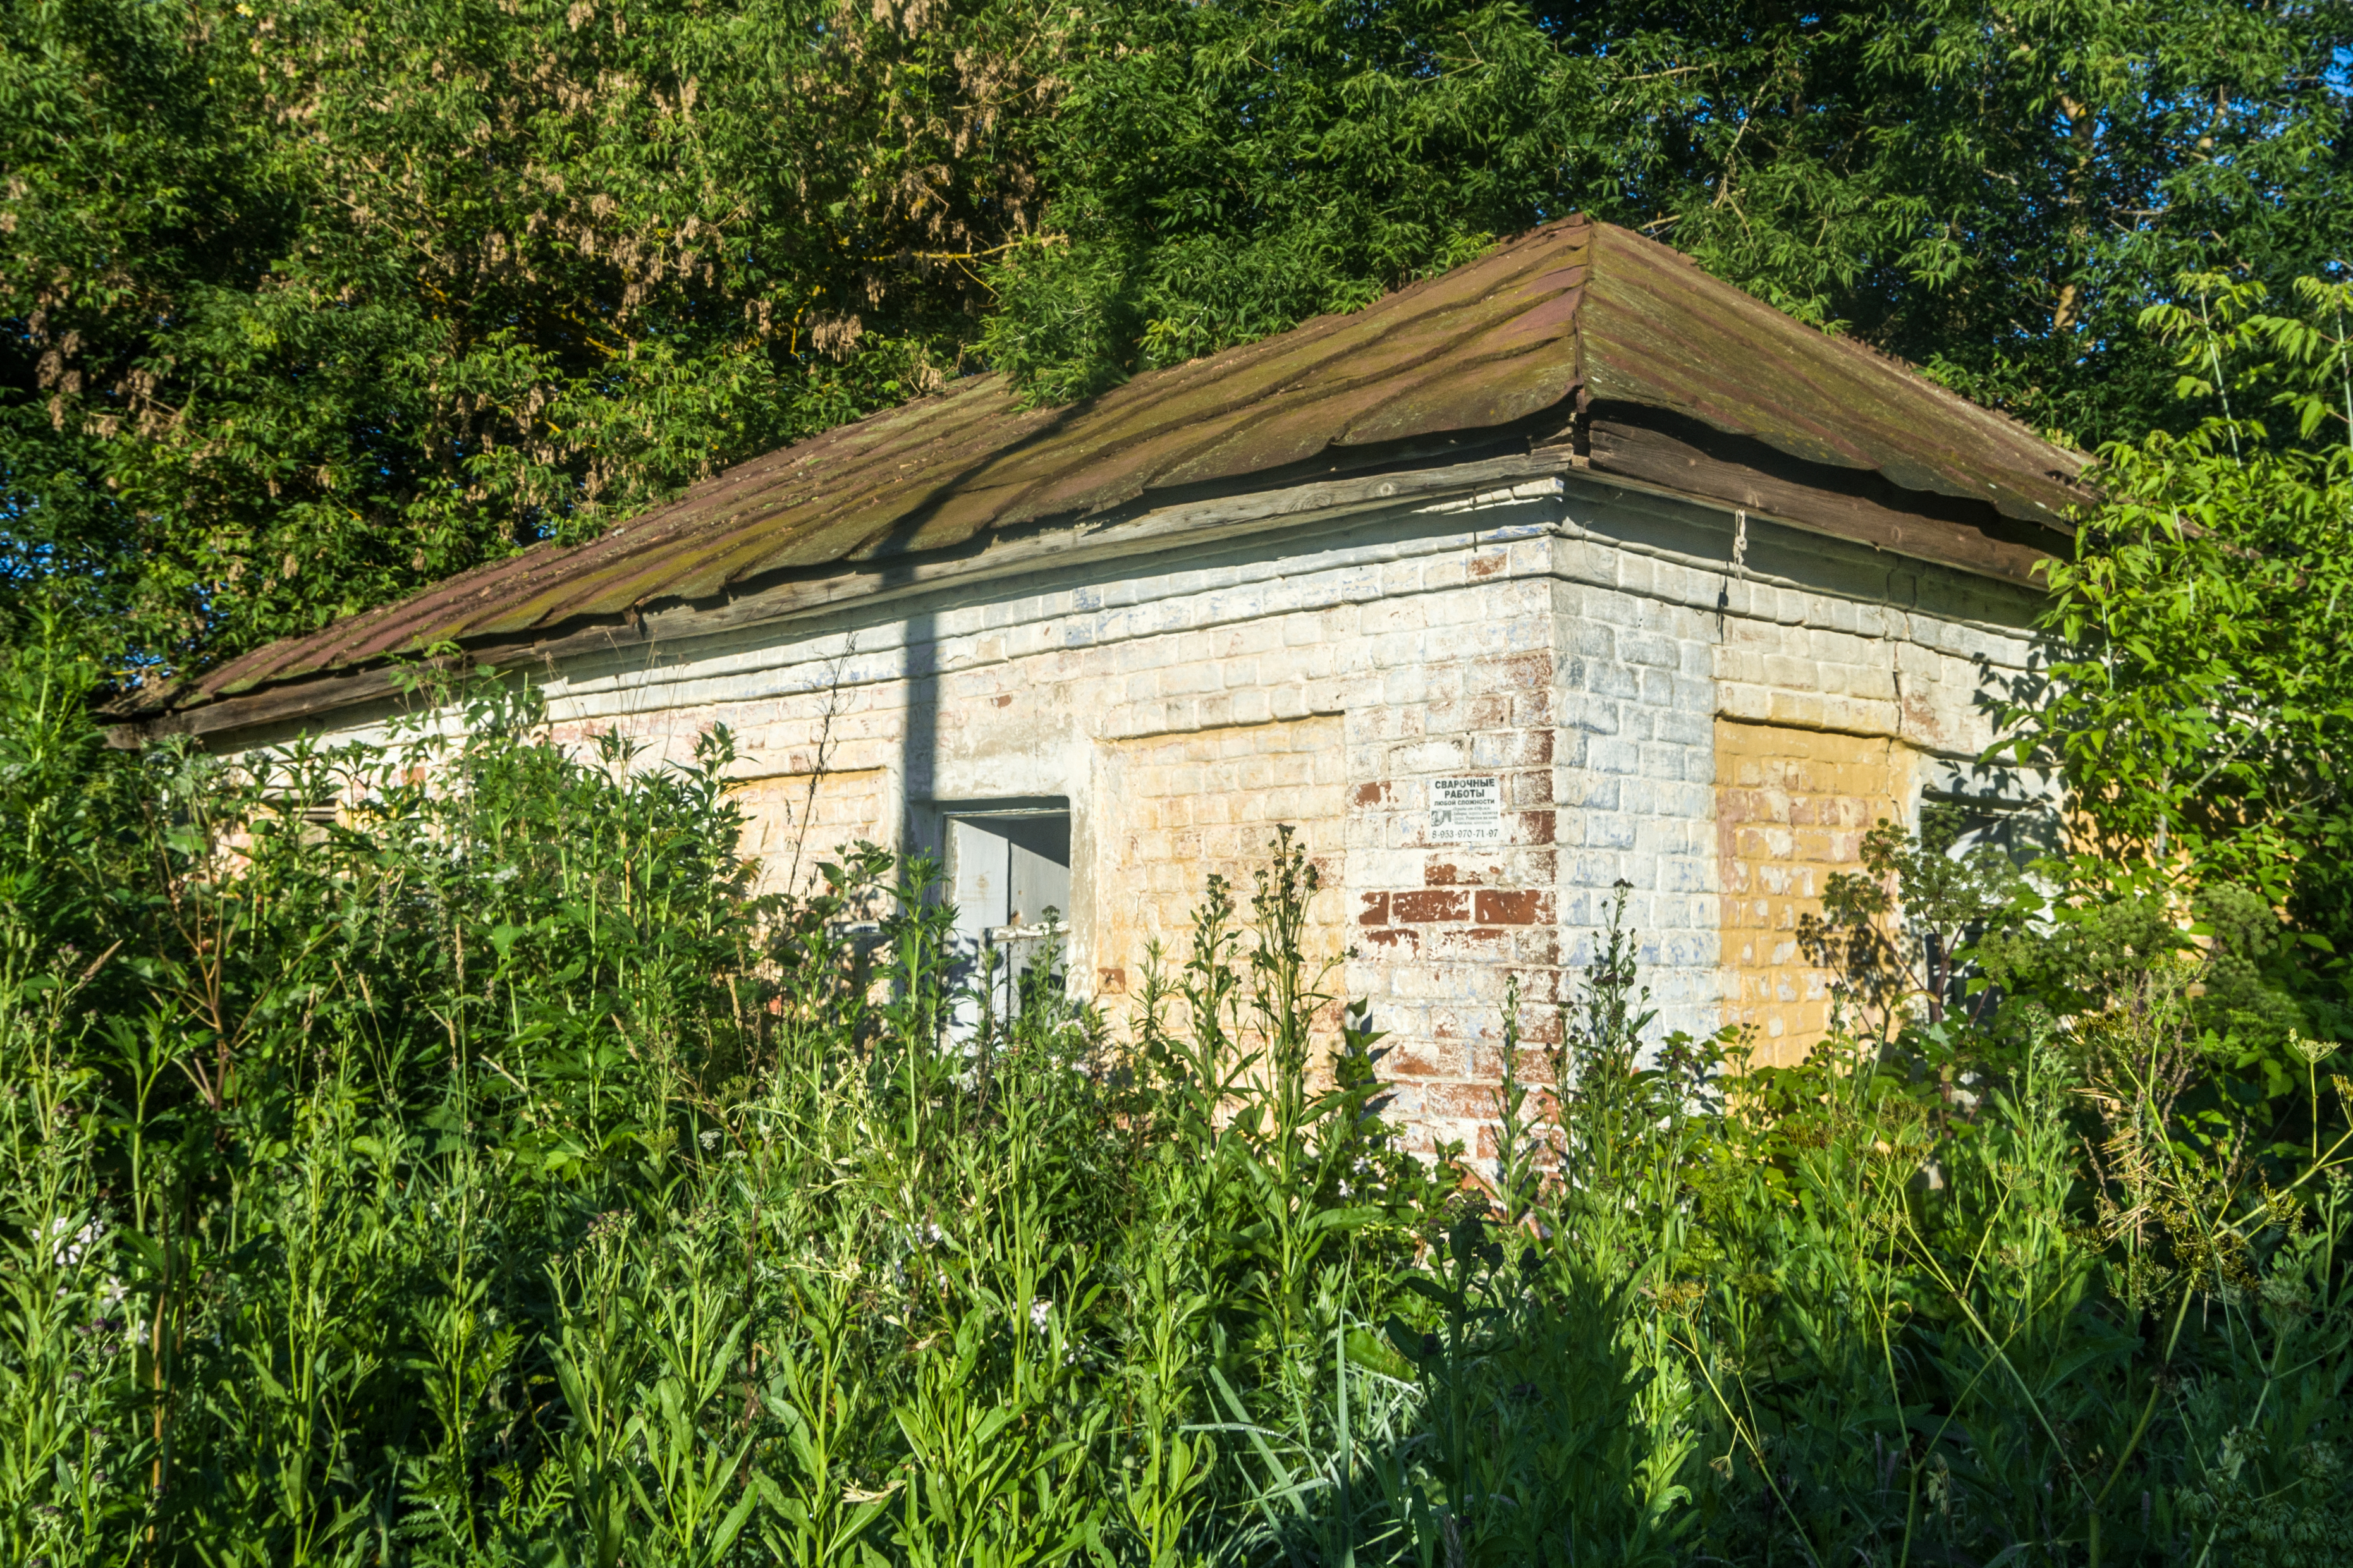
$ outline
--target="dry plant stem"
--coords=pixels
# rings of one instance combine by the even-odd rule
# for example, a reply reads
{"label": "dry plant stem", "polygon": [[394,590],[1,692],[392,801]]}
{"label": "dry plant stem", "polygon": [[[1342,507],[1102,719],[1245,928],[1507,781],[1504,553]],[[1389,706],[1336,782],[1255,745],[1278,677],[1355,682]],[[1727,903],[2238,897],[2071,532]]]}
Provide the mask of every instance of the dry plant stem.
{"label": "dry plant stem", "polygon": [[[1754,1436],[1754,1411],[1746,1421],[1732,1409],[1701,1352],[1694,1346],[1678,1342],[1692,1358],[1736,1436],[1748,1447],[1754,1466],[1783,1511],[1795,1526],[1799,1518],[1778,1482],[1774,1479],[1762,1448]],[[1821,1568],[1820,1559],[1800,1528],[1793,1538],[1815,1568]]]}
{"label": "dry plant stem", "polygon": [[849,660],[855,654],[856,632],[847,633],[842,652],[837,657],[828,679],[828,696],[823,712],[807,788],[803,804],[799,834],[796,834],[793,857],[784,886],[788,889],[798,888],[798,871],[809,832],[814,826],[815,799],[821,781],[828,772],[833,747],[833,728],[846,696],[844,677]]}

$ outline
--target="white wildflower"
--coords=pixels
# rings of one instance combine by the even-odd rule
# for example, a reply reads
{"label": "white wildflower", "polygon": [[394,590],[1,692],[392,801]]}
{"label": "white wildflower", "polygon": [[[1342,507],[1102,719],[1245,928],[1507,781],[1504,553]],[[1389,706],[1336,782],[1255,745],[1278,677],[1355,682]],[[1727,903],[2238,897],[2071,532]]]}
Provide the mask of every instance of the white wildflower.
{"label": "white wildflower", "polygon": [[1029,1310],[1029,1317],[1034,1329],[1042,1333],[1047,1330],[1054,1303],[1050,1299],[1040,1297],[1032,1300]]}
{"label": "white wildflower", "polygon": [[91,1221],[76,1231],[70,1219],[61,1218],[51,1221],[47,1236],[53,1245],[53,1259],[58,1267],[70,1268],[78,1265],[88,1250],[102,1238],[103,1232],[97,1221]]}

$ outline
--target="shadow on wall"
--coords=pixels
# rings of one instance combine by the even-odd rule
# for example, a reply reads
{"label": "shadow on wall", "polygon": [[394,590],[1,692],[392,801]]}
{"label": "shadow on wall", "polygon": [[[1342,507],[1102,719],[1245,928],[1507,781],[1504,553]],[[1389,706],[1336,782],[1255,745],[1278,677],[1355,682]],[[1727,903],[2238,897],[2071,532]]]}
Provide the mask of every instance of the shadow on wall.
{"label": "shadow on wall", "polygon": [[909,616],[904,622],[902,668],[906,706],[902,726],[898,767],[901,787],[902,843],[907,853],[944,858],[946,848],[943,828],[923,807],[936,797],[939,684],[936,615],[925,609]]}

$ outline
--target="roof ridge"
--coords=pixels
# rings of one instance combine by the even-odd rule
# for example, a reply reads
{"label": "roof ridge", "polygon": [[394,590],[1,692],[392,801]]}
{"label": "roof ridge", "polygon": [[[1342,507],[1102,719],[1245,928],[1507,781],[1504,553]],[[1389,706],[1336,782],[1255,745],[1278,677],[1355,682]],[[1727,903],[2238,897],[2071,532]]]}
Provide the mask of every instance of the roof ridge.
{"label": "roof ridge", "polygon": [[1822,342],[1835,346],[1842,352],[1857,353],[1895,372],[1972,415],[1996,422],[2035,443],[2089,463],[2089,456],[2071,447],[2061,447],[2048,436],[2008,411],[1979,403],[1938,381],[1917,363],[1864,338],[1842,331],[1826,331],[1803,322],[1740,286],[1707,271],[1694,257],[1649,236],[1621,225],[1599,223],[1596,226],[1672,256],[1710,280],[1735,290],[1763,311],[1799,323]]}

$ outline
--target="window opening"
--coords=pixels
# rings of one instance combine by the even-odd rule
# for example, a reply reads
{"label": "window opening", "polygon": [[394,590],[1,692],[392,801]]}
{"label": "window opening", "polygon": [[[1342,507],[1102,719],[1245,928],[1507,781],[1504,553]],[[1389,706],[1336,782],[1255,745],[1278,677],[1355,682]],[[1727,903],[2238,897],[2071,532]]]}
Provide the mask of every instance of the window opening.
{"label": "window opening", "polygon": [[1931,758],[1920,792],[1922,806],[1934,804],[1957,807],[1963,814],[1962,833],[1950,852],[1958,858],[1981,847],[1991,846],[2021,868],[2036,858],[2056,852],[2060,846],[2059,796],[2053,782],[2036,772]]}
{"label": "window opening", "polygon": [[[1019,977],[1039,963],[1059,963],[1070,931],[1071,820],[1065,799],[960,803],[940,807],[960,979],[976,978],[994,963],[987,1007],[1002,1018],[1018,1005]],[[951,1026],[954,1037],[967,1038],[979,1027],[981,998],[968,996],[958,1004]]]}
{"label": "window opening", "polygon": [[[2055,781],[2039,772],[1932,758],[1914,817],[1915,830],[1928,808],[1940,806],[1959,812],[1958,833],[1946,853],[1955,860],[1967,860],[1981,849],[1993,849],[2018,872],[2026,873],[2035,858],[2056,852],[2061,847],[2059,800]],[[1948,1005],[1978,1016],[2001,1004],[1998,988],[1979,993],[1974,1002],[1964,1001],[1965,975],[1957,970]],[[1939,961],[1936,938],[1928,938],[1926,957],[1932,965]],[[2052,891],[2030,873],[2025,880],[2046,898]],[[1973,929],[1959,933],[1958,942],[1974,941],[1983,932]]]}

